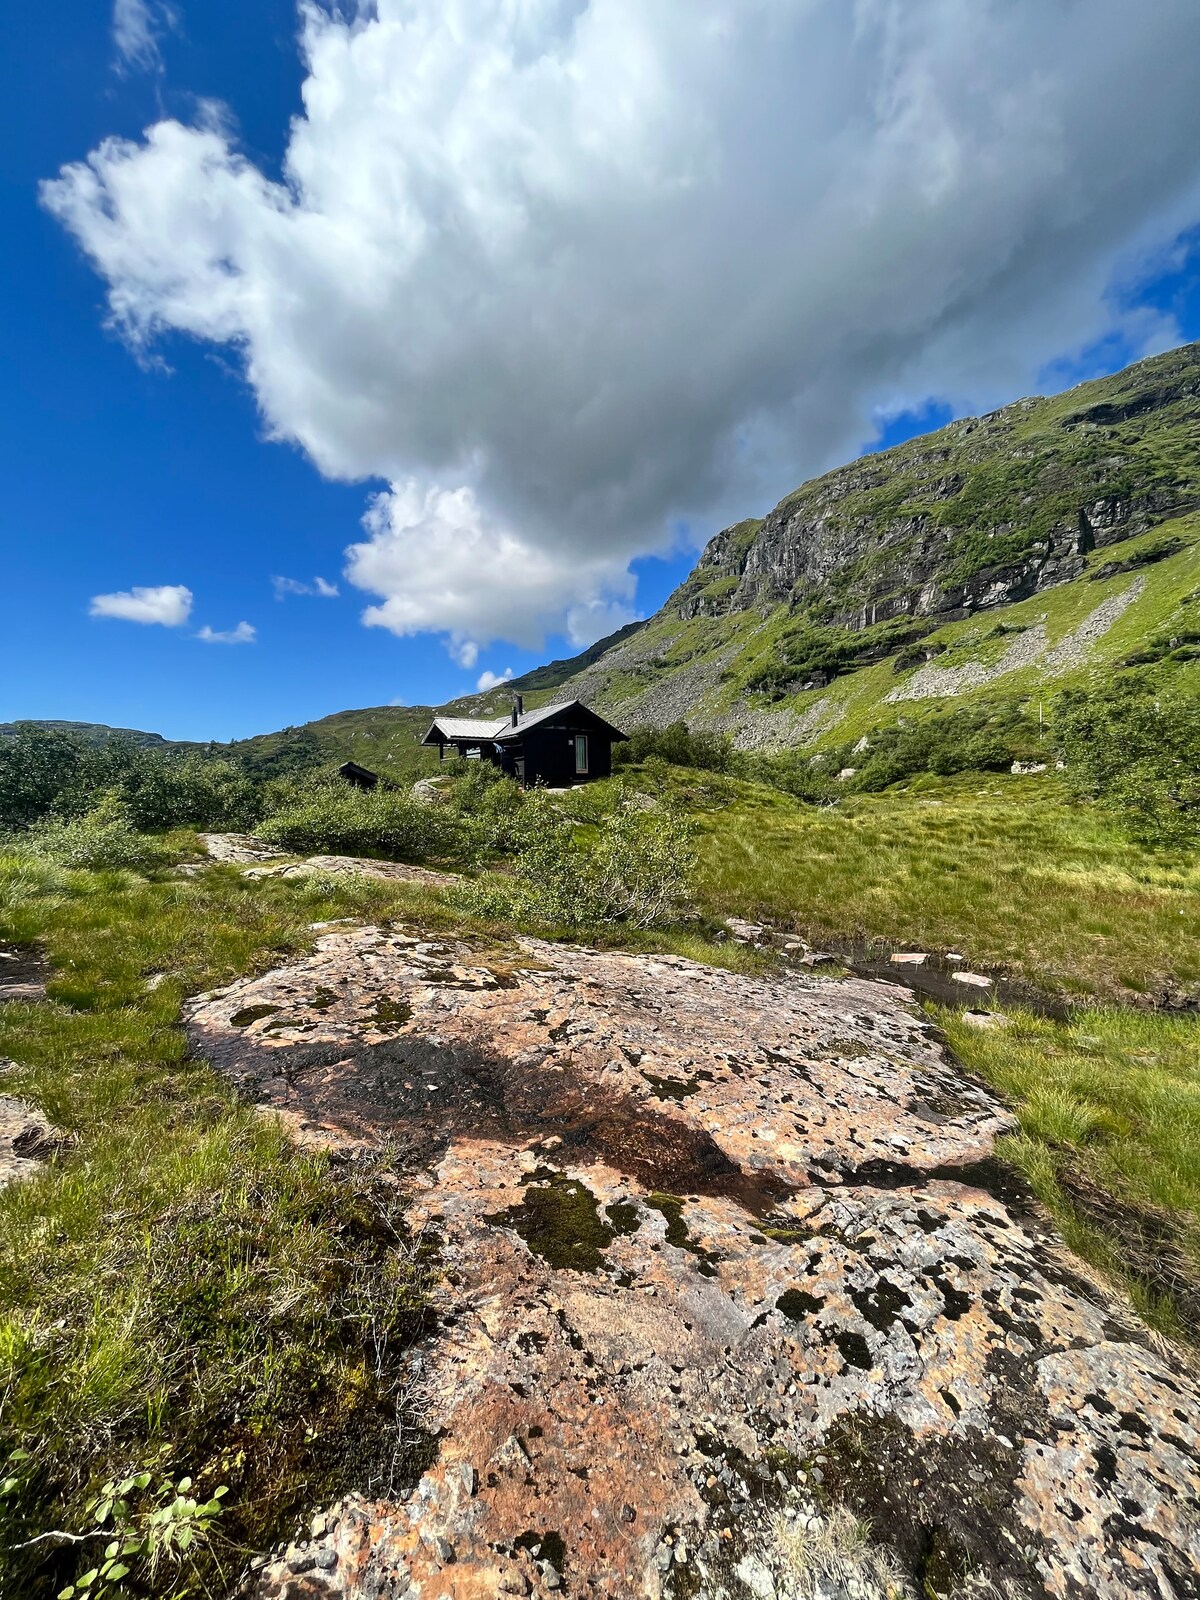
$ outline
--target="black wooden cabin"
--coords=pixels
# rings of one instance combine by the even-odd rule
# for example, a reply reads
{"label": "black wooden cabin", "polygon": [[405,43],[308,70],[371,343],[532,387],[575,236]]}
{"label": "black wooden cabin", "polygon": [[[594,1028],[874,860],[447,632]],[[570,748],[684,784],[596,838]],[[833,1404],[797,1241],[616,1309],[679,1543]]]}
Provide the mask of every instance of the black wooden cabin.
{"label": "black wooden cabin", "polygon": [[379,788],[385,791],[396,792],[402,787],[393,780],[365,768],[353,761],[347,761],[337,768],[338,776],[350,786],[361,790],[370,791]]}
{"label": "black wooden cabin", "polygon": [[447,748],[454,749],[461,758],[489,760],[526,788],[541,783],[558,789],[610,776],[612,768],[611,745],[629,737],[579,700],[547,706],[525,714],[522,697],[517,695],[510,716],[500,719],[435,718],[422,743],[439,747],[439,759],[445,759]]}
{"label": "black wooden cabin", "polygon": [[347,761],[337,768],[338,774],[349,786],[368,791],[373,790],[380,784],[379,775],[352,761]]}

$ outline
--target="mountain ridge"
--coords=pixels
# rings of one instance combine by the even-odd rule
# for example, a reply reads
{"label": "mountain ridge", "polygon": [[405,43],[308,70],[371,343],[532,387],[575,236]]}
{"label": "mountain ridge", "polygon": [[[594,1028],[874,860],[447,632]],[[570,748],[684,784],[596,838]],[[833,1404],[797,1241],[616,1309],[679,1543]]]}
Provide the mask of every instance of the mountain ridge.
{"label": "mountain ridge", "polygon": [[[691,572],[653,616],[633,622],[572,657],[545,663],[491,690],[455,698],[445,708],[469,714],[499,715],[518,691],[534,705],[577,695],[628,727],[682,719],[732,736],[742,748],[822,747],[963,699],[1027,696],[1098,670],[1125,670],[1123,662],[1177,677],[1200,695],[1200,670],[1191,654],[1200,631],[1200,344],[1190,344],[1049,397],[1028,397],[853,461],[805,482],[763,517],[747,518],[713,535]],[[436,706],[360,708],[210,748],[239,757],[266,776],[347,757],[403,777],[429,770],[434,759],[419,743]],[[131,730],[111,730],[150,743],[202,747]],[[101,736],[100,724],[41,723]]]}

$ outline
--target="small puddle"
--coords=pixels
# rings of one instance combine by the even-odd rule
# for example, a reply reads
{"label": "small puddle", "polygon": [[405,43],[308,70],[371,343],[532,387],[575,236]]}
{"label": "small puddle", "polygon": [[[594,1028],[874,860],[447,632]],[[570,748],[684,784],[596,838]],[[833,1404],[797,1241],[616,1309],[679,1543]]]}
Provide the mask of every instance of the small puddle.
{"label": "small puddle", "polygon": [[[1008,978],[987,967],[978,967],[965,961],[955,962],[942,955],[928,952],[922,964],[901,963],[891,960],[892,954],[906,953],[905,947],[862,943],[848,946],[829,946],[838,959],[856,975],[895,984],[943,1005],[978,1010],[1002,1010],[1006,1004],[1058,1020],[1066,1020],[1072,1011],[1069,1003],[1061,997],[1050,995],[1020,980]],[[954,975],[963,972],[972,972],[992,979],[987,988],[959,981]]]}

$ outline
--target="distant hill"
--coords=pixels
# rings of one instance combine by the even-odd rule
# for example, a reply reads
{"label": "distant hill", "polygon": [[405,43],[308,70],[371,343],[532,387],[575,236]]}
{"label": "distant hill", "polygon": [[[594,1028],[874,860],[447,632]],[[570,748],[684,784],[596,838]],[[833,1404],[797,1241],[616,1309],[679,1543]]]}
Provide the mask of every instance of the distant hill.
{"label": "distant hill", "polygon": [[168,741],[160,734],[139,730],[111,727],[107,725],[84,722],[44,719],[24,719],[20,722],[0,723],[0,738],[13,737],[21,726],[32,725],[43,729],[67,733],[89,742],[99,743],[111,738],[122,738],[142,747],[161,746],[179,742]]}
{"label": "distant hill", "polygon": [[436,767],[437,750],[421,748],[420,742],[432,719],[435,709],[429,706],[398,707],[388,706],[343,711],[308,723],[218,746],[219,750],[241,760],[260,777],[288,776],[336,761],[351,760],[404,782]]}

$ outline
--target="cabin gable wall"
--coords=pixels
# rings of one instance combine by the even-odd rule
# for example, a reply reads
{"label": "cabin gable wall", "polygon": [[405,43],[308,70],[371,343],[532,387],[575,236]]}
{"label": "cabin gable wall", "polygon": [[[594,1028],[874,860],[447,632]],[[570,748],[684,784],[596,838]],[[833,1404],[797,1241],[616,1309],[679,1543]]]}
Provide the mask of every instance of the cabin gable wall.
{"label": "cabin gable wall", "polygon": [[[526,783],[532,785],[539,781],[550,787],[563,787],[611,776],[611,737],[581,721],[569,723],[540,724],[524,733],[522,741],[524,749]],[[577,772],[574,738],[577,733],[586,734],[588,739],[588,770],[586,774]]]}

